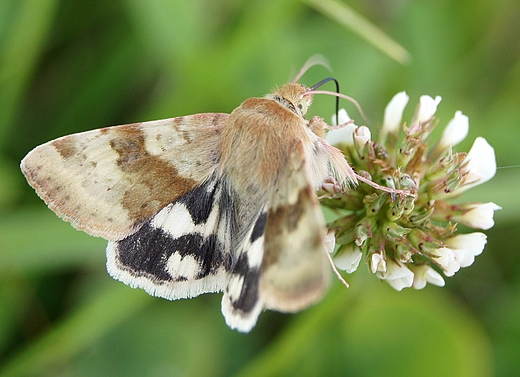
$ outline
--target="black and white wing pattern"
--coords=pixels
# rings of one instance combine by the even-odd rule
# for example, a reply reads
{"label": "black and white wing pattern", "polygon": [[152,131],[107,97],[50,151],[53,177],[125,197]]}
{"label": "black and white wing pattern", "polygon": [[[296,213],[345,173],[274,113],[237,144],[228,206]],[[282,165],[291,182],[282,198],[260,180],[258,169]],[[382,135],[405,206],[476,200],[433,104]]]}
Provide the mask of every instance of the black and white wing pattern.
{"label": "black and white wing pattern", "polygon": [[110,241],[107,248],[107,267],[111,276],[133,287],[142,288],[150,294],[168,299],[191,298],[203,293],[222,291],[226,284],[228,274],[234,260],[231,253],[232,223],[232,213],[229,206],[230,198],[223,185],[219,184],[218,178],[214,176],[202,185],[194,189],[166,206],[141,227],[137,232],[119,241]]}

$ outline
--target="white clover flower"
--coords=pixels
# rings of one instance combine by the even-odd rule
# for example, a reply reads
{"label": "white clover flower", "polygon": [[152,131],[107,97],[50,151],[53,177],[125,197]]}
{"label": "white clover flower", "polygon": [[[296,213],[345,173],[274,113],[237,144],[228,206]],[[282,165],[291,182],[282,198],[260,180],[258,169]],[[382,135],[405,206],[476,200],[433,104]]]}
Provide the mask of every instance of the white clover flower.
{"label": "white clover flower", "polygon": [[460,267],[469,267],[474,261],[476,256],[481,254],[487,242],[487,237],[485,234],[478,232],[473,232],[475,233],[457,235],[444,240],[444,244],[454,252],[456,260],[460,265]]}
{"label": "white clover flower", "polygon": [[421,123],[429,121],[434,115],[437,109],[438,105],[442,99],[440,96],[436,96],[435,99],[427,95],[420,96],[420,104],[416,116],[416,120]]}
{"label": "white clover flower", "polygon": [[447,125],[443,132],[439,141],[438,140],[437,149],[443,150],[456,145],[460,143],[467,136],[469,129],[469,118],[460,111],[457,111],[454,117]]}
{"label": "white clover flower", "polygon": [[382,254],[378,253],[373,253],[370,258],[369,264],[370,268],[371,273],[381,272],[385,272],[387,270],[386,261]]}
{"label": "white clover flower", "polygon": [[474,233],[457,235],[444,240],[445,247],[438,248],[430,252],[429,254],[433,261],[442,268],[446,276],[452,276],[461,268],[470,266],[474,262],[475,256],[481,254],[486,243],[486,236],[482,233],[476,232]]}
{"label": "white clover flower", "polygon": [[429,252],[429,254],[432,258],[432,261],[438,265],[442,268],[446,276],[453,276],[460,268],[460,263],[456,260],[455,253],[450,249],[446,247],[440,247],[442,248],[435,249]]}
{"label": "white clover flower", "polygon": [[465,170],[467,173],[464,184],[463,184],[453,192],[451,196],[458,195],[470,188],[481,184],[491,179],[495,175],[497,167],[496,166],[496,161],[494,149],[483,137],[477,137],[473,145],[467,155],[464,161],[466,163]]}
{"label": "white clover flower", "polygon": [[409,266],[413,273],[414,273],[413,288],[418,290],[423,289],[426,285],[428,283],[441,287],[445,286],[445,282],[441,274],[436,271],[429,265],[423,264],[425,265]]}
{"label": "white clover flower", "polygon": [[[346,147],[350,146],[354,144],[353,133],[358,127],[352,123],[350,123],[340,127],[332,130],[327,133],[326,137],[326,141],[330,144],[334,146],[341,146]],[[346,123],[351,120],[348,114],[345,109],[340,109],[338,113],[339,117],[339,126]],[[338,123],[336,121],[336,113],[332,117],[332,124],[337,127]]]}
{"label": "white clover flower", "polygon": [[403,92],[398,93],[393,97],[385,108],[383,125],[381,131],[381,138],[385,138],[386,134],[395,132],[399,127],[401,123],[403,112],[409,100],[409,97],[404,90]]}
{"label": "white clover flower", "polygon": [[329,230],[327,234],[324,239],[324,242],[326,250],[330,253],[333,253],[334,251],[336,241],[335,236],[335,232],[330,230]]}
{"label": "white clover flower", "polygon": [[340,109],[338,112],[339,123],[336,118],[336,114],[333,114],[332,117],[332,125],[335,126],[343,124],[348,122],[352,120],[351,119],[347,112],[344,108]]}
{"label": "white clover flower", "polygon": [[468,206],[470,209],[469,211],[461,215],[454,215],[452,218],[453,220],[475,229],[481,229],[485,230],[489,229],[494,226],[494,212],[501,209],[501,207],[492,202],[487,203],[482,203],[472,204]]}
{"label": "white clover flower", "polygon": [[363,148],[367,142],[371,141],[371,133],[369,128],[365,126],[361,126],[354,130],[353,135],[354,142],[359,149]]}
{"label": "white clover flower", "polygon": [[414,273],[408,268],[404,266],[398,264],[391,260],[388,260],[386,264],[386,272],[378,272],[377,275],[379,278],[384,280],[393,288],[398,291],[400,291],[404,288],[408,288],[412,286],[414,279]]}
{"label": "white clover flower", "polygon": [[349,244],[342,248],[338,253],[333,259],[335,265],[338,268],[345,271],[350,274],[357,270],[363,254],[360,250],[360,248],[355,245]]}

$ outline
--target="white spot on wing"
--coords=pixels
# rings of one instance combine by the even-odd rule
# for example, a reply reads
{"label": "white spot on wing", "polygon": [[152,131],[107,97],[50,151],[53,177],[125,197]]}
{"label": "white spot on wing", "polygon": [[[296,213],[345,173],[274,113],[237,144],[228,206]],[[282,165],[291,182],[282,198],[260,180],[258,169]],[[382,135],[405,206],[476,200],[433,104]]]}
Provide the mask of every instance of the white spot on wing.
{"label": "white spot on wing", "polygon": [[166,232],[173,238],[178,238],[187,234],[198,233],[205,237],[212,235],[217,227],[217,225],[219,214],[219,207],[218,203],[214,203],[207,222],[195,225],[191,216],[186,206],[182,203],[172,203],[164,208],[152,219],[151,224],[154,228],[159,228]]}
{"label": "white spot on wing", "polygon": [[197,260],[191,255],[187,255],[183,257],[177,253],[173,253],[168,260],[167,265],[168,270],[169,274],[173,277],[183,277],[189,280],[195,279],[199,271],[199,264]]}
{"label": "white spot on wing", "polygon": [[264,237],[262,236],[253,242],[250,246],[249,250],[247,251],[248,259],[248,263],[250,267],[259,267],[262,263],[262,261],[264,253]]}
{"label": "white spot on wing", "polygon": [[156,228],[160,228],[168,233],[173,239],[192,232],[194,225],[190,214],[185,206],[179,202],[175,204],[170,204],[161,210],[152,220],[151,225]]}

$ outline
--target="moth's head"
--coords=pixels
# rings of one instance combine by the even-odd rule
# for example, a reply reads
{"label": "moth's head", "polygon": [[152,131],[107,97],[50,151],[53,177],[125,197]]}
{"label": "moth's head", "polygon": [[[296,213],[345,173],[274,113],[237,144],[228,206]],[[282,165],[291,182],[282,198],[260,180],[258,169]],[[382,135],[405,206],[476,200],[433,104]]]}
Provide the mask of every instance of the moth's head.
{"label": "moth's head", "polygon": [[[302,84],[294,83],[287,84],[277,89],[271,94],[267,96],[267,97],[275,100],[292,111],[303,117],[312,103],[314,93],[315,94],[331,94],[336,96],[336,113],[339,109],[339,97],[342,96],[339,92],[339,82],[334,78],[330,77],[322,80],[310,88]],[[329,81],[334,81],[336,84],[336,92],[320,91],[315,90]]]}
{"label": "moth's head", "polygon": [[270,97],[276,100],[293,111],[297,113],[303,117],[312,103],[313,95],[307,93],[310,89],[304,85],[296,83],[290,83],[292,84],[287,84],[277,89],[272,93]]}
{"label": "moth's head", "polygon": [[[307,61],[299,72],[290,84],[287,84],[265,97],[276,100],[282,105],[299,115],[303,118],[312,103],[313,95],[317,94],[316,89],[329,81],[334,81],[336,84],[336,91],[339,95],[339,85],[337,80],[330,77],[322,80],[310,88],[297,82],[308,69],[316,65],[321,65],[331,70],[327,61],[322,55],[315,55],[310,58]],[[339,98],[336,99],[336,106],[338,109],[339,103]]]}

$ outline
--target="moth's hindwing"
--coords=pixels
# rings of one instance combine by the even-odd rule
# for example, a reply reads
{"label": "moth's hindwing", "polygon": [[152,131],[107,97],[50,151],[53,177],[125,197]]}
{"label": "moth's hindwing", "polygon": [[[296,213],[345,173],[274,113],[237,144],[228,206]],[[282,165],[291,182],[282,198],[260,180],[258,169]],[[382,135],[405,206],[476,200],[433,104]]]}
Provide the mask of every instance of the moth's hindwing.
{"label": "moth's hindwing", "polygon": [[269,203],[265,232],[265,243],[259,291],[260,297],[266,308],[286,312],[294,312],[305,308],[321,299],[330,283],[330,267],[324,246],[325,224],[322,212],[311,182],[308,162],[306,161],[304,149],[301,141],[296,141],[288,162],[276,186]]}
{"label": "moth's hindwing", "polygon": [[324,247],[324,219],[313,188],[302,142],[298,139],[290,149],[290,159],[284,163],[274,187],[270,190],[271,194],[267,206],[260,210],[248,232],[241,242],[236,254],[236,261],[231,270],[222,303],[222,310],[228,326],[246,332],[253,328],[262,309],[266,308],[286,312],[294,312],[305,308],[321,299],[330,282],[330,269]]}
{"label": "moth's hindwing", "polygon": [[190,298],[203,293],[223,291],[232,264],[231,241],[232,204],[228,194],[216,175],[209,180],[165,207],[135,233],[120,241],[110,242],[107,248],[107,267],[110,274],[115,278],[133,287],[143,288],[150,294],[168,299]]}
{"label": "moth's hindwing", "polygon": [[259,296],[259,286],[264,250],[266,215],[266,209],[265,207],[259,211],[255,211],[256,215],[251,227],[250,227],[237,248],[235,261],[229,275],[222,301],[222,311],[228,325],[233,328],[243,332],[249,332],[255,325],[259,315],[263,308],[263,303]]}
{"label": "moth's hindwing", "polygon": [[198,186],[211,176],[216,167],[215,150],[210,147],[216,145],[221,129],[227,118],[228,114],[198,114],[189,116],[106,128],[63,137],[37,147],[22,160],[21,168],[29,183],[52,210],[75,227],[95,236],[100,236],[110,240],[119,240],[133,233],[145,222],[168,204]]}

